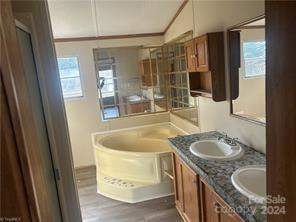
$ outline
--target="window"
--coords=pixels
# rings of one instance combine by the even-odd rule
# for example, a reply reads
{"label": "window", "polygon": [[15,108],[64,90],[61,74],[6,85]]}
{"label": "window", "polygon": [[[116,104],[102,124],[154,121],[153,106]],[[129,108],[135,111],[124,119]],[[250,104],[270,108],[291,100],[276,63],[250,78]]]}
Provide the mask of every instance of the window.
{"label": "window", "polygon": [[261,75],[265,75],[265,63],[266,59],[265,55],[266,53],[265,49],[266,49],[265,45],[265,41],[258,41],[254,42],[244,42],[243,45],[243,55],[244,61],[245,77],[247,77],[247,78]]}
{"label": "window", "polygon": [[81,83],[80,73],[79,68],[78,57],[66,57],[62,58],[58,58],[58,64],[63,94],[64,98],[69,98],[82,97],[83,95]]}
{"label": "window", "polygon": [[110,97],[114,96],[114,87],[113,74],[113,70],[109,68],[109,69],[99,71],[99,77],[103,82],[104,80],[104,85],[102,86],[101,91],[102,98]]}
{"label": "window", "polygon": [[117,82],[118,78],[116,76],[116,71],[115,60],[112,56],[111,58],[100,58],[96,61],[97,77],[98,90],[101,108],[102,115],[104,120],[107,119],[118,118],[120,114],[119,106],[119,102],[117,86]]}

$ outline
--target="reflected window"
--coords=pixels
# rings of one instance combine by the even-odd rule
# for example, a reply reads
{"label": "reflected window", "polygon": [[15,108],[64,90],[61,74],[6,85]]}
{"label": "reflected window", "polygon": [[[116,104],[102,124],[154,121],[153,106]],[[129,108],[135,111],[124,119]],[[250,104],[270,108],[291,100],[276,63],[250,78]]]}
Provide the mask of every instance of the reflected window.
{"label": "reflected window", "polygon": [[119,106],[119,102],[117,84],[115,58],[111,57],[113,58],[101,58],[96,61],[97,73],[98,94],[100,101],[102,116],[104,120],[119,117],[120,113]]}
{"label": "reflected window", "polygon": [[99,76],[104,82],[103,87],[102,85],[101,92],[102,98],[104,98],[114,96],[114,89],[113,74],[113,70],[111,69],[105,69],[107,70],[103,70],[99,71]]}
{"label": "reflected window", "polygon": [[62,88],[64,98],[72,98],[83,97],[83,93],[82,88],[81,81],[78,58],[76,57],[64,57],[62,58],[58,58],[58,65],[60,77]]}
{"label": "reflected window", "polygon": [[266,69],[265,71],[266,51],[265,41],[257,41],[255,42],[244,42],[243,45],[243,55],[244,61],[245,77],[248,78],[263,75],[265,75]]}

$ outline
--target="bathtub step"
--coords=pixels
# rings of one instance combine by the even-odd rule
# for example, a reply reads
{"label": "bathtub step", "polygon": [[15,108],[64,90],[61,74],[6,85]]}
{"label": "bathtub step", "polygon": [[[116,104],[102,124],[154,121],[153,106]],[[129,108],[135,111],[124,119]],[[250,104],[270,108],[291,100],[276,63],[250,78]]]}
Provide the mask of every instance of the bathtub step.
{"label": "bathtub step", "polygon": [[161,183],[147,183],[122,179],[113,177],[106,175],[101,175],[97,177],[97,192],[107,197],[117,200],[130,203],[134,203],[144,201],[161,197],[168,196],[173,194],[173,189],[172,181],[168,180]]}
{"label": "bathtub step", "polygon": [[108,176],[104,175],[103,178],[104,183],[109,184],[109,185],[123,188],[130,189],[142,186],[143,186],[147,185],[143,183],[134,182],[136,181],[125,180],[113,177]]}

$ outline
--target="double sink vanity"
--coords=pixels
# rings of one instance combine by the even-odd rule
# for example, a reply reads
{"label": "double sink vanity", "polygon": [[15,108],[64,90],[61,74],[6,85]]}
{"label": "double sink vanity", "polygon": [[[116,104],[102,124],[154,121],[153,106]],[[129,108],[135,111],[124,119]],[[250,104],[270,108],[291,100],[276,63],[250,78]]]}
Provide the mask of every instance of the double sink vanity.
{"label": "double sink vanity", "polygon": [[266,197],[266,178],[265,155],[245,145],[218,132],[215,131],[211,132],[169,138],[169,142],[173,150],[174,179],[175,193],[175,201],[176,207],[185,222],[235,222],[246,221],[251,222],[260,221],[266,221],[266,216],[264,212]]}
{"label": "double sink vanity", "polygon": [[[266,166],[265,155],[227,136],[217,132],[206,133],[168,138],[173,150],[173,156],[175,197],[176,207],[185,222],[237,222],[241,221],[256,222],[266,221]],[[228,60],[228,66],[230,101],[230,116],[259,125],[265,126],[265,80],[266,64],[265,17],[262,15],[237,24],[227,29],[227,47],[224,47],[223,32],[213,33],[208,33],[190,40],[184,44],[188,70],[191,96],[199,96],[211,98],[216,102],[226,100],[225,87],[224,48],[227,48]]]}

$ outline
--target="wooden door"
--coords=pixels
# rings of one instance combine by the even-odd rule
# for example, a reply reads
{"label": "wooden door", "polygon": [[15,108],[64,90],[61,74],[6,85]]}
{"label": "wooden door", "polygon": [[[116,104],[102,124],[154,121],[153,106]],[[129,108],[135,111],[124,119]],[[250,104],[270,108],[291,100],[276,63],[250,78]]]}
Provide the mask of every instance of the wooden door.
{"label": "wooden door", "polygon": [[2,80],[2,73],[0,69],[0,74],[1,108],[0,112],[1,134],[1,146],[0,164],[1,174],[1,181],[0,185],[1,189],[0,200],[0,218],[16,218],[22,221],[32,221],[32,217],[35,215],[31,215],[29,202],[26,188],[24,182],[24,176],[21,169],[21,164],[18,155],[17,143],[14,132],[10,114],[7,102],[7,97],[3,87]]}
{"label": "wooden door", "polygon": [[30,98],[31,106],[31,111],[33,115],[33,120],[31,124],[36,127],[36,131],[35,136],[38,141],[38,148],[35,152],[39,155],[42,160],[40,164],[44,172],[43,178],[46,182],[44,188],[50,196],[47,201],[50,205],[53,213],[54,221],[61,221],[60,208],[57,186],[52,158],[45,117],[41,95],[35,58],[34,52],[31,40],[31,34],[25,30],[20,28],[21,27],[16,27],[16,31],[18,39],[23,67],[24,69],[24,78],[26,79],[28,94]]}
{"label": "wooden door", "polygon": [[172,154],[173,160],[174,179],[175,197],[175,201],[176,207],[180,214],[182,214],[183,210],[183,189],[182,172],[182,166],[180,161],[178,157],[174,154]]}
{"label": "wooden door", "polygon": [[266,122],[266,134],[267,166],[267,194],[276,197],[279,195],[287,200],[284,204],[276,204],[268,203],[269,208],[275,210],[274,206],[282,208],[284,205],[286,212],[278,214],[275,213],[266,215],[268,222],[286,222],[295,221],[296,215],[296,194],[295,190],[296,184],[296,146],[295,142],[296,128],[296,67],[295,63],[296,33],[295,29],[296,25],[296,1],[265,1],[266,28]]}
{"label": "wooden door", "polygon": [[198,222],[200,221],[199,216],[199,211],[200,213],[199,206],[199,194],[198,189],[199,191],[198,176],[193,171],[186,166],[182,164],[182,169],[183,189],[183,214],[187,221],[194,222]]}
{"label": "wooden door", "polygon": [[190,72],[196,72],[196,60],[194,44],[194,40],[192,38],[192,40],[185,42],[184,47],[185,48],[186,62],[187,71]]}
{"label": "wooden door", "polygon": [[205,72],[209,71],[209,67],[208,52],[208,46],[207,35],[205,35],[195,39],[195,48],[197,60],[196,69],[197,72]]}
{"label": "wooden door", "polygon": [[[11,123],[6,123],[11,125],[13,129],[13,135],[15,144],[10,143],[9,149],[17,148],[14,159],[18,159],[18,162],[10,160],[10,167],[15,168],[11,179],[15,181],[14,188],[21,192],[24,186],[28,206],[30,213],[31,220],[26,220],[27,216],[21,219],[21,221],[62,221],[62,217],[56,181],[49,144],[47,130],[42,108],[43,107],[37,79],[35,63],[30,36],[27,31],[23,34],[16,26],[10,1],[0,1],[1,35],[1,79],[7,100],[8,109]],[[9,209],[18,215],[18,211],[22,210],[27,206],[22,206],[23,209],[18,209],[17,204],[18,200],[11,198],[8,205],[5,201],[2,205],[8,207],[15,203],[14,209]],[[22,181],[20,181],[20,175],[16,171],[20,170],[21,166]],[[9,152],[14,152],[10,149]]]}

